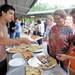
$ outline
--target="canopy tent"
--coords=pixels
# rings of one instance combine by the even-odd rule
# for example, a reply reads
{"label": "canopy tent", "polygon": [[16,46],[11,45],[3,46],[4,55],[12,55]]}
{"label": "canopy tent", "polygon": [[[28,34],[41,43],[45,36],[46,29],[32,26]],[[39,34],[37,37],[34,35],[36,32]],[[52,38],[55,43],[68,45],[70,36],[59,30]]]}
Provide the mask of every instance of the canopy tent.
{"label": "canopy tent", "polygon": [[4,4],[4,3],[12,5],[16,10],[16,14],[20,16],[22,16],[26,15],[26,14],[30,9],[36,2],[38,0],[0,0],[0,5]]}

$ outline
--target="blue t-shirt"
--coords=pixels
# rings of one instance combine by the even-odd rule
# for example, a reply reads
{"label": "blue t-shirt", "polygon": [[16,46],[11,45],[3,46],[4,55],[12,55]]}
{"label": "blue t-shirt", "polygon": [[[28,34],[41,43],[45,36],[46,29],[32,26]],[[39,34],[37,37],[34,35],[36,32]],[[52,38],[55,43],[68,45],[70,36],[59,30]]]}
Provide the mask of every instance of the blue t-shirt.
{"label": "blue t-shirt", "polygon": [[21,23],[22,22],[17,22],[15,23],[16,27],[16,32],[21,33],[22,32]]}

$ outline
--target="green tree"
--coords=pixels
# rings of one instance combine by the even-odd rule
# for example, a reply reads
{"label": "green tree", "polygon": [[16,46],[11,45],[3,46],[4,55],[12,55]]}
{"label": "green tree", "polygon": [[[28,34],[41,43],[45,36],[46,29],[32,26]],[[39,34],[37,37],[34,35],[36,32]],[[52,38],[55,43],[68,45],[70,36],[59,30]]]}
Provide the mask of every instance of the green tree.
{"label": "green tree", "polygon": [[31,9],[30,11],[40,11],[49,10],[51,8],[47,5],[49,4],[45,4],[39,3],[40,4],[35,4]]}

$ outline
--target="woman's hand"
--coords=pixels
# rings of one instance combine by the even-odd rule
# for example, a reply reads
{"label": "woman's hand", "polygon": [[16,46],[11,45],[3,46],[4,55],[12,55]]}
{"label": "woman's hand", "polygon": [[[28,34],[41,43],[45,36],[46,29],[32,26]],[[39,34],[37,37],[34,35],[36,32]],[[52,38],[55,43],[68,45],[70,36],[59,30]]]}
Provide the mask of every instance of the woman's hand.
{"label": "woman's hand", "polygon": [[67,55],[65,54],[57,54],[56,58],[61,61],[63,61],[67,59]]}

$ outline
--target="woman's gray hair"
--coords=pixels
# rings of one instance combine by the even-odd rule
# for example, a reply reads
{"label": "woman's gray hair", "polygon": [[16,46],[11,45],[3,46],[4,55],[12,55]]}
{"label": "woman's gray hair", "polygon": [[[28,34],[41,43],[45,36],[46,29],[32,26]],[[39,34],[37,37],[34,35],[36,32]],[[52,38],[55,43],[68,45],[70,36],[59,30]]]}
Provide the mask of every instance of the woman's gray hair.
{"label": "woman's gray hair", "polygon": [[49,20],[54,21],[53,16],[51,15],[47,15],[46,21],[47,19],[51,19]]}

